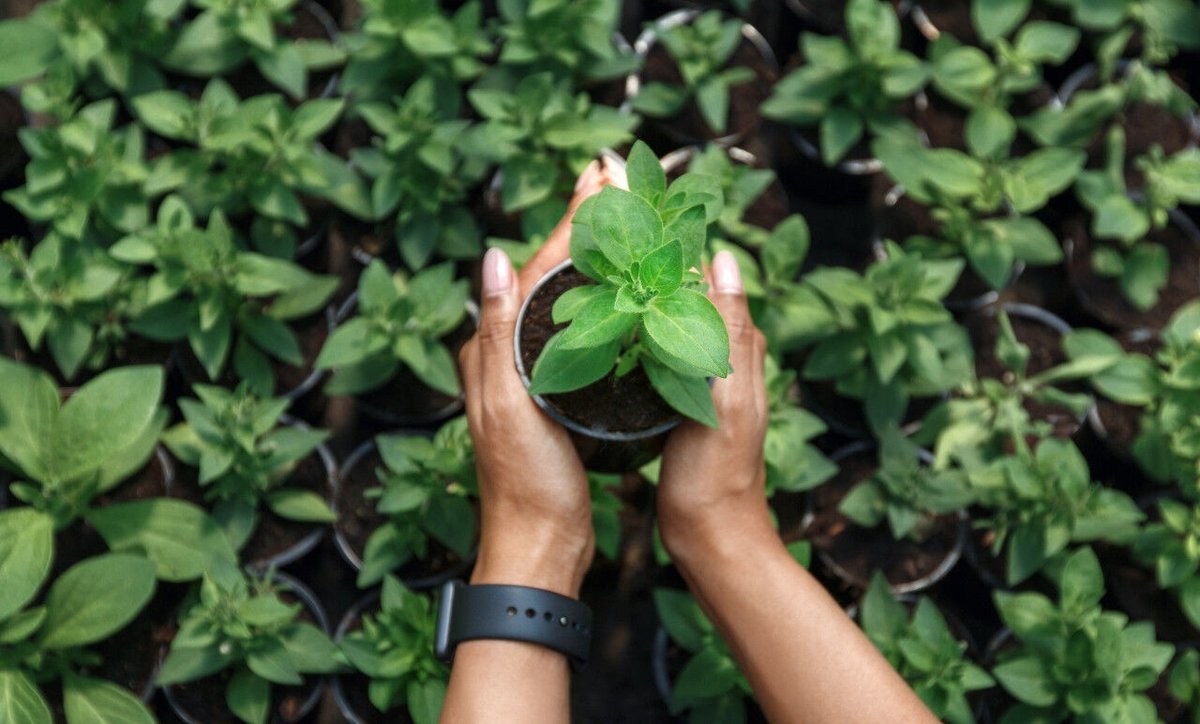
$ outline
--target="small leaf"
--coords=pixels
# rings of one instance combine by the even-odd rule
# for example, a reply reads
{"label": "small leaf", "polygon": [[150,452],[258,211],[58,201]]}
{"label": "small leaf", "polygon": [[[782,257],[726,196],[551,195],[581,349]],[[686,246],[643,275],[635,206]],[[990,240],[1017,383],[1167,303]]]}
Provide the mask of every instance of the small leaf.
{"label": "small leaf", "polygon": [[712,428],[718,428],[718,421],[709,386],[705,378],[684,376],[653,360],[647,358],[642,360],[642,364],[653,387],[674,410],[688,417]]}
{"label": "small leaf", "polygon": [[539,395],[572,391],[586,386],[602,378],[612,370],[620,348],[620,340],[614,340],[599,346],[566,350],[560,345],[561,331],[550,339],[535,364],[531,375],[530,394]]}

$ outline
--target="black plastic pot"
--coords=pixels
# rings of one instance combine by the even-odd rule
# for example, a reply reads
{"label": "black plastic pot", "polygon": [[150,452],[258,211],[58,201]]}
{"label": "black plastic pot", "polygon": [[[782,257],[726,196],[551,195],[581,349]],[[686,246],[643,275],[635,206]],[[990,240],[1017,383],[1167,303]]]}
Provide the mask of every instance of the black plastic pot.
{"label": "black plastic pot", "polygon": [[[587,426],[567,417],[541,395],[532,395],[533,400],[544,413],[567,430],[582,462],[588,469],[599,472],[625,472],[636,469],[651,460],[661,452],[668,433],[682,421],[677,417],[644,430],[635,432],[616,431]],[[521,307],[516,323],[513,341],[517,370],[526,389],[532,383],[523,361],[521,342],[521,330],[529,306],[537,291],[551,278],[572,268],[572,262],[568,259],[553,267],[533,287]]]}
{"label": "black plastic pot", "polygon": [[[312,591],[294,577],[284,573],[276,572],[272,580],[286,584],[288,591],[294,595],[310,613],[314,623],[320,630],[328,635],[330,631],[328,618],[319,601]],[[293,718],[286,720],[288,722],[297,722],[302,720],[315,709],[321,698],[325,687],[325,677],[317,674],[304,675],[310,682],[311,689]],[[168,686],[163,689],[165,697],[175,716],[186,724],[212,724],[186,709],[177,697],[177,686]],[[270,716],[268,721],[273,723],[286,721],[276,716]],[[162,654],[165,659],[168,647],[164,646]],[[272,689],[277,689],[280,685],[272,683]],[[230,714],[230,721],[237,720]]]}

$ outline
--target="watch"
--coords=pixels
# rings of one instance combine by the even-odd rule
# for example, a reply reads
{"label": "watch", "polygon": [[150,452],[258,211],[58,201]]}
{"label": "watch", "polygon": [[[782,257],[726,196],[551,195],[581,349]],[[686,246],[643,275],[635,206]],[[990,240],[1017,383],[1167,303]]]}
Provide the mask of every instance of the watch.
{"label": "watch", "polygon": [[566,655],[575,669],[581,668],[588,660],[591,642],[592,613],[588,606],[577,600],[546,590],[522,586],[489,584],[467,585],[458,579],[443,584],[439,606],[435,638],[435,655],[448,664],[452,659],[455,646],[462,641],[482,639],[498,639],[536,643]]}

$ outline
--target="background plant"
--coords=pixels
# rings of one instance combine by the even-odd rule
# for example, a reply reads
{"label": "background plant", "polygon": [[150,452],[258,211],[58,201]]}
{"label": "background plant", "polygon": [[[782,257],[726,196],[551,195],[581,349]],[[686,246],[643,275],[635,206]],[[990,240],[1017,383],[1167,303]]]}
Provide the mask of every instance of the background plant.
{"label": "background plant", "polygon": [[837,467],[811,441],[828,430],[819,417],[800,406],[794,386],[796,374],[793,370],[781,370],[774,357],[768,355],[764,364],[764,381],[767,391],[769,414],[764,450],[767,494],[771,496],[780,491],[799,492],[817,487],[836,474]]}
{"label": "background plant", "polygon": [[487,84],[494,87],[512,83],[514,78],[542,71],[552,72],[556,78],[567,78],[581,84],[623,77],[637,69],[640,60],[628,48],[622,49],[614,43],[621,11],[621,0],[509,0],[497,4],[499,19],[495,30],[501,44],[498,64]]}

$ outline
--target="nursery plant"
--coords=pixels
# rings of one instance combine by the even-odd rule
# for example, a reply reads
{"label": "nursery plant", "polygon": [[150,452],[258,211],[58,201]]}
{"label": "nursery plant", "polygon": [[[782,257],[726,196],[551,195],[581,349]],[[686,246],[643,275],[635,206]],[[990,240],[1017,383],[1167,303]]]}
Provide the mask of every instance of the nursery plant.
{"label": "nursery plant", "polygon": [[845,16],[848,35],[846,39],[807,32],[801,34],[800,48],[806,62],[780,80],[761,108],[763,116],[801,127],[817,127],[822,160],[831,166],[842,160],[867,132],[875,134],[906,126],[900,114],[900,104],[923,88],[929,76],[928,66],[918,58],[900,47],[900,23],[891,4],[882,0],[851,0],[846,3]]}
{"label": "nursery plant", "polygon": [[1050,230],[1033,215],[1074,182],[1087,159],[1083,150],[1053,147],[1036,150],[1015,159],[1008,156],[1017,130],[1005,113],[987,109],[974,112],[967,121],[966,142],[969,154],[949,148],[928,148],[910,134],[894,133],[876,138],[871,147],[889,175],[902,186],[905,195],[926,206],[939,228],[934,236],[912,236],[904,243],[933,258],[965,257],[971,268],[993,289],[1005,288],[1012,277],[1014,264],[1017,260],[1036,267],[1057,264],[1064,258],[1058,241]]}
{"label": "nursery plant", "polygon": [[1053,721],[1156,722],[1155,704],[1144,694],[1156,681],[1173,658],[1173,646],[1155,641],[1153,624],[1143,621],[1131,622],[1123,613],[1102,610],[1100,603],[1105,590],[1100,564],[1090,548],[1084,547],[1066,558],[1055,580],[1060,593],[1057,604],[1041,593],[996,591],[994,599],[1001,616],[1018,643],[1015,649],[1002,653],[991,674],[1018,700],[999,721],[1009,724],[1031,721]]}
{"label": "nursery plant", "polygon": [[70,241],[52,232],[29,250],[24,240],[12,239],[0,245],[0,308],[21,330],[30,348],[35,351],[46,348],[65,381],[71,381],[82,369],[103,370],[115,348],[126,341],[131,289],[128,270],[109,256],[107,250],[88,240]]}
{"label": "nursery plant", "polygon": [[[303,99],[309,91],[309,72],[339,66],[344,59],[344,52],[328,39],[293,39],[277,36],[277,29],[292,26],[299,0],[187,0],[199,13],[183,23],[162,61],[166,67],[177,73],[204,78],[230,73],[249,62],[269,81],[296,99]],[[181,5],[177,0],[167,5]]]}
{"label": "nursery plant", "polygon": [[620,486],[621,479],[619,475],[589,472],[588,477],[592,511],[592,522],[595,533],[595,545],[598,552],[609,560],[617,560],[621,543],[621,523],[619,515],[624,505],[623,500],[611,489]]}
{"label": "nursery plant", "polygon": [[[315,99],[291,109],[280,95],[268,94],[240,100],[230,85],[217,77],[209,82],[196,102],[180,91],[165,90],[140,96],[132,102],[135,113],[146,127],[162,137],[187,144],[154,158],[144,189],[153,196],[177,191],[199,217],[207,217],[217,208],[235,220],[248,214],[305,228],[311,223],[304,198],[325,198],[358,218],[371,218],[370,201],[362,181],[346,162],[322,149],[317,140],[337,122],[345,106],[345,99]],[[256,245],[264,245],[269,239],[254,238]]]}
{"label": "nursery plant", "polygon": [[1049,438],[1039,441],[1032,451],[1022,437],[1014,441],[1015,453],[986,462],[967,465],[969,482],[984,513],[975,519],[976,527],[991,532],[990,551],[995,557],[1005,552],[1005,579],[1009,585],[1016,585],[1042,569],[1051,558],[1065,550],[1072,543],[1103,541],[1125,546],[1132,543],[1145,516],[1125,493],[1092,482],[1087,463],[1079,449],[1071,441]]}
{"label": "nursery plant", "polygon": [[1135,34],[1140,38],[1141,57],[1149,63],[1164,64],[1179,51],[1200,47],[1200,9],[1184,0],[1122,0],[1098,4],[1090,3],[1085,0],[1055,0],[1054,4],[1069,10],[1073,24],[1093,32],[1101,33],[1100,46],[1116,46],[1123,48]]}
{"label": "nursery plant", "polygon": [[706,378],[729,375],[729,339],[722,317],[701,290],[699,269],[708,221],[719,213],[720,191],[709,177],[687,174],[668,187],[662,167],[648,146],[638,141],[630,153],[627,170],[630,192],[610,186],[581,204],[573,220],[570,254],[575,267],[594,282],[571,289],[554,301],[553,317],[555,324],[571,323],[549,340],[533,368],[529,390],[532,395],[580,389],[612,373],[622,377],[640,364],[655,389],[674,410],[715,428],[717,423]]}
{"label": "nursery plant", "polygon": [[1177,311],[1160,334],[1161,347],[1152,358],[1141,353],[1125,353],[1119,342],[1098,332],[1077,337],[1067,349],[1072,358],[1103,357],[1115,360],[1112,365],[1095,373],[1090,382],[1100,394],[1122,404],[1144,408],[1139,424],[1139,433],[1132,446],[1133,456],[1145,472],[1158,481],[1175,481],[1184,495],[1190,499],[1200,496],[1200,411],[1200,375],[1196,371],[1200,362],[1200,302],[1191,302]]}
{"label": "nursery plant", "polygon": [[1173,698],[1185,705],[1191,721],[1195,721],[1200,709],[1200,651],[1191,649],[1180,654],[1175,663],[1171,668],[1168,680],[1169,690]]}
{"label": "nursery plant", "polygon": [[[1111,354],[1095,355],[1068,361],[1033,375],[1027,374],[1031,350],[1016,338],[1008,314],[1001,309],[996,316],[999,333],[996,340],[994,356],[1008,372],[999,377],[973,377],[953,398],[940,404],[925,417],[918,438],[921,442],[933,443],[937,467],[944,467],[952,460],[992,459],[1003,456],[1014,438],[1043,439],[1053,434],[1052,426],[1047,420],[1033,420],[1025,406],[1026,400],[1061,406],[1080,419],[1091,405],[1091,395],[1064,390],[1056,385],[1086,379],[1097,371],[1110,367],[1117,357]],[[1072,344],[1069,334],[1064,341],[1064,347]]]}
{"label": "nursery plant", "polygon": [[233,714],[248,724],[265,724],[271,714],[271,685],[300,685],[303,681],[302,674],[322,674],[337,671],[343,664],[336,646],[319,627],[300,618],[303,604],[286,602],[281,596],[288,588],[273,581],[273,572],[268,571],[263,577],[245,575],[231,565],[215,567],[208,572],[180,615],[179,628],[158,673],[157,682],[161,687],[199,680],[230,669],[232,673],[225,691],[225,703]]}
{"label": "nursery plant", "polygon": [[779,491],[797,492],[811,489],[823,483],[837,473],[837,467],[810,440],[828,431],[826,425],[814,414],[800,406],[795,394],[796,371],[781,369],[774,357],[768,355],[764,363],[764,383],[766,387],[769,410],[768,424],[763,450],[766,469],[766,485],[768,497]]}
{"label": "nursery plant", "polygon": [[736,163],[724,148],[711,142],[695,155],[689,163],[688,171],[712,177],[718,180],[724,196],[724,205],[716,228],[731,239],[755,248],[763,248],[769,241],[771,230],[761,228],[747,222],[742,218],[751,205],[777,180],[775,172],[768,168],[757,168],[748,164]]}
{"label": "nursery plant", "polygon": [[155,225],[118,241],[110,250],[113,257],[126,263],[152,268],[130,328],[137,334],[161,342],[186,342],[211,380],[219,380],[232,353],[232,369],[240,379],[246,380],[259,394],[268,395],[274,391],[275,375],[270,359],[297,366],[305,364],[300,347],[287,322],[321,311],[337,286],[337,278],[312,274],[292,262],[239,248],[223,211],[214,211],[206,229],[198,228],[186,202],[172,195],[162,202]]}
{"label": "nursery plant", "polygon": [[688,101],[694,101],[707,125],[714,131],[722,134],[727,130],[731,88],[752,81],[755,77],[753,69],[742,66],[727,67],[742,40],[742,20],[735,18],[724,19],[721,11],[713,10],[698,15],[693,21],[668,28],[658,28],[658,38],[676,65],[683,82],[682,86],[661,82],[650,82],[642,86],[633,100],[633,108],[644,115],[659,118],[672,118],[678,115]]}
{"label": "nursery plant", "polygon": [[1117,279],[1124,295],[1137,309],[1146,310],[1158,304],[1160,290],[1168,283],[1169,259],[1166,247],[1145,238],[1152,230],[1166,227],[1170,214],[1180,203],[1191,204],[1200,203],[1200,151],[1194,148],[1182,150],[1166,157],[1159,145],[1152,146],[1148,154],[1134,160],[1133,164],[1143,174],[1143,186],[1132,193],[1126,188],[1125,165],[1125,136],[1121,126],[1112,126],[1107,135],[1107,162],[1104,168],[1081,173],[1076,188],[1080,201],[1092,211],[1091,234],[1098,239],[1108,241],[1094,245],[1091,260],[1093,269],[1100,275]]}
{"label": "nursery plant", "polygon": [[549,70],[558,78],[566,78],[577,82],[607,80],[625,76],[637,68],[640,60],[627,48],[623,50],[614,44],[621,12],[621,0],[510,0],[497,4],[499,19],[496,30],[500,43],[499,72],[509,76]]}
{"label": "nursery plant", "polygon": [[499,164],[501,175],[500,199],[504,213],[521,211],[558,196],[567,197],[577,177],[602,149],[619,146],[631,139],[631,132],[638,120],[636,115],[620,113],[617,109],[592,103],[586,94],[574,92],[570,79],[558,80],[549,72],[524,76],[512,90],[476,87],[466,92],[471,105],[484,120],[463,134],[460,141],[460,149],[469,156]]}
{"label": "nursery plant", "polygon": [[383,261],[373,260],[359,278],[357,314],[339,325],[327,340],[316,361],[316,368],[335,370],[325,389],[328,394],[357,394],[378,388],[394,376],[401,366],[406,366],[424,385],[453,397],[461,393],[455,362],[443,338],[462,324],[467,314],[468,284],[465,279],[455,279],[453,265],[447,262],[422,270],[411,276],[401,271],[390,273]]}
{"label": "nursery plant", "polygon": [[385,466],[375,471],[381,486],[370,490],[365,495],[375,500],[375,510],[388,518],[367,540],[357,583],[361,589],[376,584],[386,575],[413,559],[424,559],[428,554],[430,539],[435,540],[465,560],[470,554],[476,531],[476,514],[471,499],[478,496],[474,464],[474,453],[465,418],[461,416],[443,425],[431,440],[421,436],[383,435],[376,437],[376,444]]}
{"label": "nursery plant", "polygon": [[116,101],[110,98],[90,103],[59,124],[38,128],[22,128],[19,135],[23,147],[31,160],[27,168],[25,185],[5,192],[1,197],[32,221],[46,224],[65,237],[79,240],[90,227],[107,236],[132,232],[146,225],[149,219],[149,204],[141,187],[148,176],[144,157],[144,135],[135,123],[114,130],[118,109]]}
{"label": "nursery plant", "polygon": [[182,463],[198,469],[198,484],[205,489],[204,497],[213,504],[213,516],[222,526],[235,549],[240,549],[253,534],[258,523],[260,506],[266,505],[275,515],[288,520],[312,523],[331,523],[335,517],[324,497],[315,492],[288,485],[289,477],[298,463],[313,453],[329,435],[328,431],[287,424],[280,419],[292,402],[286,398],[260,398],[244,383],[234,390],[199,383],[192,388],[198,399],[181,398],[178,403],[185,420],[169,429],[162,436],[163,442]]}
{"label": "nursery plant", "polygon": [[672,715],[689,710],[689,721],[745,722],[746,718],[746,699],[753,696],[748,682],[740,671],[728,647],[692,597],[687,592],[657,587],[652,593],[659,619],[673,642],[689,654],[688,661],[673,682],[669,705]]}
{"label": "nursery plant", "polygon": [[434,79],[425,76],[414,83],[405,96],[396,98],[395,103],[365,102],[354,109],[375,134],[371,147],[352,149],[352,162],[373,181],[371,197],[374,219],[395,218],[395,238],[403,260],[410,269],[421,269],[434,254],[444,258],[465,259],[477,257],[481,252],[481,231],[467,207],[468,190],[486,173],[486,165],[475,159],[464,159],[457,146],[458,140],[471,123],[459,117],[461,110],[457,95],[453,103],[439,102]]}
{"label": "nursery plant", "polygon": [[840,502],[838,510],[861,527],[874,528],[886,520],[893,538],[921,541],[930,535],[938,516],[955,513],[973,501],[973,493],[962,470],[935,470],[922,463],[918,447],[893,425],[882,430],[879,449],[879,465],[873,475],[855,485]]}
{"label": "nursery plant", "polygon": [[910,398],[930,396],[949,390],[970,379],[972,356],[969,340],[941,302],[957,281],[963,265],[962,259],[932,260],[904,250],[892,242],[885,243],[886,256],[872,263],[863,275],[841,267],[822,267],[806,274],[802,280],[821,297],[834,321],[833,330],[820,339],[807,355],[802,374],[808,380],[833,380],[839,394],[864,401],[865,418],[876,432],[903,420]]}
{"label": "nursery plant", "polygon": [[908,683],[937,718],[955,724],[974,724],[975,719],[966,694],[995,687],[995,681],[984,669],[971,661],[966,654],[967,644],[955,638],[942,614],[930,598],[921,596],[910,613],[904,602],[894,597],[884,576],[877,571],[862,602],[860,622],[865,634]]}
{"label": "nursery plant", "polygon": [[385,713],[404,707],[415,724],[437,724],[443,706],[449,677],[449,667],[433,655],[437,612],[428,596],[409,590],[395,577],[388,575],[383,578],[380,600],[380,610],[375,614],[363,614],[361,628],[347,634],[340,642],[340,648],[351,665],[370,679],[368,693],[371,703],[380,712]]}
{"label": "nursery plant", "polygon": [[115,634],[135,618],[153,595],[156,583],[154,563],[138,555],[110,553],[79,561],[52,580],[39,605],[30,605],[49,577],[53,546],[51,525],[31,508],[19,508],[0,513],[0,574],[5,582],[5,592],[0,597],[0,687],[5,721],[27,724],[49,724],[56,720],[46,699],[61,692],[61,704],[55,707],[69,724],[104,721],[150,724],[156,719],[135,694],[102,677],[105,662],[87,647]]}
{"label": "nursery plant", "polygon": [[1179,598],[1182,610],[1194,626],[1200,621],[1200,572],[1196,569],[1200,563],[1200,509],[1193,504],[1161,497],[1157,502],[1159,521],[1144,526],[1132,548],[1133,555],[1140,563],[1154,568],[1158,588],[1175,591]]}

